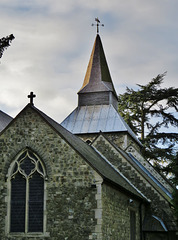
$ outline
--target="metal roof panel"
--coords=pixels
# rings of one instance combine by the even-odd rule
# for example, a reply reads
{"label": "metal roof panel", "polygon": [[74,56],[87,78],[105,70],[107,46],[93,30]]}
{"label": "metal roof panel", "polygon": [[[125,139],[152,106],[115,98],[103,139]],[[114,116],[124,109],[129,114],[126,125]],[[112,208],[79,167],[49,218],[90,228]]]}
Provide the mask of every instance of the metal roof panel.
{"label": "metal roof panel", "polygon": [[94,105],[90,106],[78,106],[61,124],[61,125],[74,134],[99,133],[98,132],[102,131],[103,132],[127,132],[140,144],[141,144],[139,140],[138,140],[136,136],[120,115],[113,106],[114,105]]}

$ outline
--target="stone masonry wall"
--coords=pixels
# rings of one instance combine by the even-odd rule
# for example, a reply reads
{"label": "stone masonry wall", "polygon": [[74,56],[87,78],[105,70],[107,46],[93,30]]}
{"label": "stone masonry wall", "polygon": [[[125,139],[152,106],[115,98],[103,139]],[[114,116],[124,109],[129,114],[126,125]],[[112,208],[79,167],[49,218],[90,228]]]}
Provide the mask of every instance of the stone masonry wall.
{"label": "stone masonry wall", "polygon": [[[123,133],[104,133],[108,138],[108,139],[114,143],[122,149],[125,150],[128,146],[128,138],[127,134]],[[87,141],[93,142],[95,139],[96,138],[98,137],[99,133],[94,133],[92,134],[78,134],[78,135],[82,140],[86,142]],[[130,142],[129,143],[130,145]]]}
{"label": "stone masonry wall", "polygon": [[[97,207],[96,195],[97,189],[92,187],[95,180],[94,177],[94,171],[40,116],[30,108],[26,108],[10,126],[4,133],[0,135],[0,240],[20,240],[24,239],[29,240],[40,240],[44,239],[57,240],[74,240],[78,239],[82,240],[93,239],[97,239],[97,234],[95,230],[97,224],[97,220],[95,217],[95,210]],[[47,177],[45,185],[46,205],[45,215],[46,227],[46,232],[38,236],[19,234],[14,235],[8,233],[9,217],[7,214],[7,206],[9,201],[8,190],[7,177],[8,168],[18,153],[26,147],[28,147],[34,151],[39,157],[46,167]]]}
{"label": "stone masonry wall", "polygon": [[129,146],[132,144],[137,150],[138,151],[140,151],[140,147],[139,146],[127,133],[117,132],[115,133],[107,133],[105,134],[109,140],[115,144],[117,146],[124,150]]}
{"label": "stone masonry wall", "polygon": [[129,200],[130,198],[127,196],[105,184],[103,184],[102,192],[103,206],[103,221],[102,226],[103,236],[103,240],[130,240],[130,210],[131,210],[135,211],[136,217],[136,229],[135,239],[138,240],[140,239],[139,210],[139,203],[134,200],[130,205]]}
{"label": "stone masonry wall", "polygon": [[141,153],[137,151],[134,147],[135,146],[130,145],[127,149],[126,151],[127,153],[131,153],[148,171],[162,184],[165,188],[169,190],[169,192],[172,192],[173,190],[173,188],[170,183],[168,183],[164,177],[160,174],[159,174],[157,170],[153,168],[153,166],[140,154]]}
{"label": "stone masonry wall", "polygon": [[146,181],[143,177],[125,158],[108,143],[105,139],[101,137],[95,142],[94,141],[94,145],[97,149],[99,151],[118,169],[122,172],[122,174],[142,192],[147,198],[151,200],[150,208],[148,209],[147,207],[147,211],[152,212],[150,213],[154,215],[161,218],[167,226],[169,230],[172,230],[176,228],[176,224],[175,223],[173,213],[168,201],[161,196],[148,181]]}

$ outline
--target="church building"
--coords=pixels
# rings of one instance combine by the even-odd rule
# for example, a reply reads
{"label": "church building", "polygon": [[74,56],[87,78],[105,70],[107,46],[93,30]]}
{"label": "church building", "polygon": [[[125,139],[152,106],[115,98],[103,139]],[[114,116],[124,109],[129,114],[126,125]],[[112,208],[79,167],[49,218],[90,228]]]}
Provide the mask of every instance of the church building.
{"label": "church building", "polygon": [[117,111],[117,96],[107,63],[99,32],[97,33],[83,84],[78,93],[78,105],[60,124],[52,119],[34,105],[34,93],[29,94],[30,101],[14,119],[0,110],[0,240],[7,240],[118,240],[178,240],[178,230],[172,207],[172,198],[173,186],[166,178],[156,171],[152,165],[142,155],[142,144]]}

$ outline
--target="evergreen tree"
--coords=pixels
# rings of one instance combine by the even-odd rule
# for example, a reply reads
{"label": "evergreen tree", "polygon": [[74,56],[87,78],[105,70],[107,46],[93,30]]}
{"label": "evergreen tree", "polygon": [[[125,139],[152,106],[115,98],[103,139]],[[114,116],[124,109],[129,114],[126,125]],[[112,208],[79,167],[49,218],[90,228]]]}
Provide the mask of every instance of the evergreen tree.
{"label": "evergreen tree", "polygon": [[[162,84],[166,73],[159,75],[151,80],[148,84],[144,85],[137,85],[139,89],[134,90],[127,87],[125,93],[119,95],[119,104],[118,109],[121,115],[131,128],[136,134],[140,139],[144,146],[143,151],[144,156],[154,164],[158,170],[161,170],[165,175],[169,175],[170,181],[171,179],[175,186],[178,186],[178,132],[177,134],[178,119],[176,118],[176,114],[178,111],[178,88],[171,87],[167,88],[161,88],[161,84]],[[173,194],[173,200],[172,202],[175,208],[175,213],[178,220],[178,191],[175,187]]]}
{"label": "evergreen tree", "polygon": [[6,37],[1,38],[0,41],[0,59],[3,55],[3,53],[6,48],[7,50],[7,47],[9,47],[11,42],[15,37],[14,38],[13,34],[10,35]]}
{"label": "evergreen tree", "polygon": [[[144,85],[137,85],[139,89],[134,90],[127,87],[125,93],[119,95],[119,104],[118,109],[121,115],[131,128],[141,140],[144,146],[144,154],[148,160],[152,160],[157,167],[162,169],[166,173],[171,170],[168,165],[166,169],[162,163],[169,163],[174,161],[177,146],[178,134],[172,131],[169,131],[170,127],[174,128],[178,126],[178,120],[175,115],[177,111],[178,97],[178,88],[171,87],[167,88],[161,88],[161,84],[162,84],[166,73],[159,75],[151,80],[148,84]],[[166,129],[168,131],[162,131]]]}

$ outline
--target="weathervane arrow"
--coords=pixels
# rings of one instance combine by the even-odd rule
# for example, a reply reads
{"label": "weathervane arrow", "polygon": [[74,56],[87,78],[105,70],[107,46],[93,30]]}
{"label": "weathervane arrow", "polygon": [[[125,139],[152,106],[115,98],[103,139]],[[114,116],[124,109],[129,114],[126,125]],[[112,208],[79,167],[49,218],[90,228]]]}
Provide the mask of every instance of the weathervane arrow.
{"label": "weathervane arrow", "polygon": [[97,26],[97,34],[99,34],[99,26],[105,27],[104,26],[104,24],[100,24],[100,20],[97,18],[99,17],[95,18],[95,20],[97,23],[96,24],[92,24],[92,26]]}

